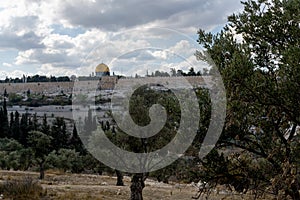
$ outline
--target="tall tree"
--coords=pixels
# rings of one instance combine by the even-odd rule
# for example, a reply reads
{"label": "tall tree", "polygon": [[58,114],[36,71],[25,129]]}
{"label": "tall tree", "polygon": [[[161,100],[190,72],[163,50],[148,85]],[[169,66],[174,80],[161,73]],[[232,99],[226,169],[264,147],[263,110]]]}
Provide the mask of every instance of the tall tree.
{"label": "tall tree", "polygon": [[7,98],[8,96],[8,94],[6,88],[4,90],[3,96]]}
{"label": "tall tree", "polygon": [[12,134],[12,138],[19,141],[20,137],[20,115],[18,111],[15,111],[15,113],[14,117],[15,117],[11,128]]}
{"label": "tall tree", "polygon": [[[151,89],[151,85],[146,85],[137,89],[131,97],[129,107],[129,112],[133,120],[137,125],[144,126],[150,123],[149,110],[153,104],[159,104],[166,108],[167,116],[167,120],[165,126],[155,136],[147,138],[137,138],[124,133],[122,129],[118,127],[113,129],[115,131],[106,128],[105,132],[107,136],[114,144],[127,151],[138,153],[148,153],[161,148],[167,144],[176,134],[176,130],[180,121],[180,112],[179,103],[172,92],[163,90],[163,86],[159,89]],[[130,185],[131,193],[131,200],[143,200],[143,190],[145,186],[145,181],[148,177],[150,173],[146,172],[144,173],[138,173],[132,174],[131,187]],[[101,138],[96,130],[90,139],[90,149],[96,153],[98,147],[100,150],[98,142]],[[121,159],[114,162],[129,162],[124,158],[120,158]],[[137,167],[143,167],[138,165],[143,163],[136,163]],[[114,127],[114,121],[109,127]],[[108,127],[103,124],[103,127]],[[114,153],[113,151],[108,153]]]}
{"label": "tall tree", "polygon": [[45,168],[46,156],[50,153],[51,149],[50,150],[51,145],[51,141],[53,138],[39,131],[30,131],[29,134],[28,139],[28,143],[32,149],[34,153],[35,158],[39,165],[40,169],[40,179],[44,179],[45,173]]}
{"label": "tall tree", "polygon": [[68,131],[67,133],[66,124],[64,118],[58,117],[56,117],[51,127],[51,135],[53,139],[52,142],[52,146],[55,150],[59,150],[61,148],[67,148],[68,140],[69,142],[69,136],[70,138]]}
{"label": "tall tree", "polygon": [[20,143],[26,147],[27,147],[27,141],[28,133],[30,130],[28,115],[27,113],[23,114],[22,114],[20,122],[20,137],[19,139]]}
{"label": "tall tree", "polygon": [[[198,42],[206,48],[207,52],[212,58],[221,74],[227,91],[228,107],[225,127],[217,148],[221,149],[227,146],[232,147],[236,150],[235,154],[225,155],[215,151],[203,160],[203,178],[213,182],[230,184],[240,191],[251,189],[255,191],[261,191],[272,193],[282,199],[289,197],[293,199],[300,199],[299,191],[300,187],[300,177],[299,173],[300,161],[299,153],[300,99],[299,87],[300,83],[300,29],[299,25],[300,17],[300,0],[261,0],[242,2],[245,8],[241,13],[231,15],[228,19],[228,23],[221,32],[215,35],[199,30],[199,37]],[[197,52],[198,59],[208,59],[205,55]],[[240,42],[235,38],[241,37]]]}
{"label": "tall tree", "polygon": [[86,154],[86,151],[80,138],[77,131],[76,125],[74,124],[73,128],[72,135],[69,142],[71,148],[75,149],[76,151],[77,152],[78,152],[84,155]]}
{"label": "tall tree", "polygon": [[40,127],[41,132],[42,132],[47,135],[51,134],[50,133],[50,124],[49,126],[47,116],[45,113],[42,120],[42,123]]}
{"label": "tall tree", "polygon": [[34,113],[32,120],[32,129],[36,131],[40,129],[39,128],[40,124],[39,125],[37,113]]}
{"label": "tall tree", "polygon": [[7,107],[6,98],[4,98],[3,105],[1,109],[0,110],[0,129],[1,137],[10,137],[10,131],[9,127],[8,114]]}

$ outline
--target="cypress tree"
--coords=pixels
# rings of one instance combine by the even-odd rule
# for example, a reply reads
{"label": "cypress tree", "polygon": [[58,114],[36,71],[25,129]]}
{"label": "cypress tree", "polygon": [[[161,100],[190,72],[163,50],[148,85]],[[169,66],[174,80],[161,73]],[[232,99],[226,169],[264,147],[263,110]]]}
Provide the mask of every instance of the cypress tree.
{"label": "cypress tree", "polygon": [[3,107],[2,121],[2,132],[4,137],[10,137],[9,132],[10,132],[8,120],[8,114],[7,109],[6,98],[4,98]]}
{"label": "cypress tree", "polygon": [[71,139],[70,137],[70,141],[69,143],[71,148],[75,149],[76,151],[77,152],[78,152],[84,155],[86,152],[83,146],[83,144],[78,134],[78,132],[75,124],[74,123]]}
{"label": "cypress tree", "polygon": [[48,125],[47,116],[48,115],[44,114],[41,127],[40,129],[42,130],[40,131],[47,135],[51,134],[50,133],[50,125]]}
{"label": "cypress tree", "polygon": [[15,116],[14,121],[12,125],[11,132],[12,130],[12,138],[16,140],[20,140],[20,116],[18,112],[19,111],[15,111]]}
{"label": "cypress tree", "polygon": [[29,128],[28,118],[28,114],[22,114],[20,122],[20,133],[19,142],[26,147],[27,147],[27,138],[30,127]]}

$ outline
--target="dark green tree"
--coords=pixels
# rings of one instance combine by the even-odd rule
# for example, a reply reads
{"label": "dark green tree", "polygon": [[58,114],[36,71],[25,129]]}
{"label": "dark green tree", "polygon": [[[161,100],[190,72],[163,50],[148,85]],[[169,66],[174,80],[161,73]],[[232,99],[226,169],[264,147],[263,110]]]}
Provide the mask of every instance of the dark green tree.
{"label": "dark green tree", "polygon": [[6,137],[10,137],[10,131],[8,119],[7,105],[5,97],[4,99],[2,108],[0,108],[0,133],[2,138]]}
{"label": "dark green tree", "polygon": [[39,129],[40,123],[39,125],[37,113],[34,113],[33,117],[32,118],[32,130],[38,131]]}
{"label": "dark green tree", "polygon": [[75,123],[73,127],[72,135],[69,142],[70,148],[74,149],[82,155],[85,155],[86,153],[86,151],[82,142],[78,134],[77,129]]}
{"label": "dark green tree", "polygon": [[53,151],[47,156],[47,165],[49,165],[54,168],[63,170],[64,172],[69,171],[76,173],[83,171],[84,162],[83,164],[82,159],[82,158],[80,155],[80,153],[75,151],[75,149],[66,149],[62,148],[57,151],[59,152]]}
{"label": "dark green tree", "polygon": [[24,114],[22,114],[20,122],[20,133],[19,142],[26,147],[28,146],[27,143],[28,131],[29,133],[31,126],[30,128],[29,123],[28,114],[26,113]]}
{"label": "dark green tree", "polygon": [[8,94],[6,88],[4,90],[3,96],[7,98],[8,96]]}
{"label": "dark green tree", "polygon": [[19,115],[18,111],[15,111],[13,123],[11,129],[12,134],[12,138],[18,141],[19,141],[20,137],[20,113]]}
{"label": "dark green tree", "polygon": [[15,140],[14,139],[2,138],[4,139],[0,139],[0,151],[1,157],[0,161],[1,165],[1,169],[12,169],[17,170],[21,169],[21,152],[23,148],[23,146]]}
{"label": "dark green tree", "polygon": [[28,89],[26,93],[28,98],[29,98],[31,93],[30,89]]}
{"label": "dark green tree", "polygon": [[51,141],[53,138],[39,131],[30,131],[28,137],[28,143],[30,146],[30,147],[34,153],[34,156],[39,166],[40,170],[40,179],[44,179],[45,173],[45,164],[47,156],[50,153],[51,149]]}
{"label": "dark green tree", "polygon": [[187,75],[190,76],[196,76],[196,73],[193,67],[192,66],[189,70],[189,71]]}
{"label": "dark green tree", "polygon": [[51,127],[51,135],[53,139],[52,142],[52,147],[53,149],[58,150],[61,148],[67,148],[67,145],[70,137],[68,131],[67,133],[66,124],[64,118],[58,117],[56,117]]}
{"label": "dark green tree", "polygon": [[[198,42],[206,48],[207,52],[215,63],[222,76],[227,92],[228,105],[225,128],[216,149],[222,150],[225,146],[235,149],[235,154],[221,154],[216,151],[203,160],[203,178],[211,182],[233,185],[238,192],[250,189],[257,193],[272,193],[280,199],[292,198],[299,199],[300,179],[299,172],[300,162],[299,151],[300,97],[299,89],[300,83],[300,30],[299,26],[300,6],[300,1],[294,0],[288,1],[270,0],[243,2],[244,9],[241,13],[231,15],[228,19],[228,23],[221,32],[215,35],[199,30],[199,37]],[[198,59],[207,60],[206,56],[197,52]],[[241,36],[241,42],[236,39],[237,35]]]}
{"label": "dark green tree", "polygon": [[[153,104],[159,104],[166,108],[167,116],[167,122],[160,132],[154,136],[149,138],[138,138],[125,134],[119,127],[111,128],[116,126],[113,120],[108,127],[104,122],[102,126],[106,131],[105,132],[108,138],[119,147],[128,151],[138,153],[146,153],[154,151],[163,147],[175,136],[177,127],[180,122],[180,110],[178,101],[173,93],[159,86],[160,89],[151,89],[151,85],[145,85],[137,89],[131,97],[129,107],[129,112],[134,122],[140,126],[144,126],[150,123],[149,110]],[[145,181],[148,177],[150,173],[138,173],[132,174],[131,191],[131,195],[130,199],[135,200],[142,200],[143,198],[142,192],[145,186]],[[98,148],[97,141],[100,139],[95,131],[90,139],[91,148]],[[119,158],[121,159],[115,162],[119,162],[127,158]]]}
{"label": "dark green tree", "polygon": [[42,123],[40,127],[41,132],[45,133],[47,135],[51,134],[50,133],[50,124],[49,126],[47,116],[45,113],[42,120]]}

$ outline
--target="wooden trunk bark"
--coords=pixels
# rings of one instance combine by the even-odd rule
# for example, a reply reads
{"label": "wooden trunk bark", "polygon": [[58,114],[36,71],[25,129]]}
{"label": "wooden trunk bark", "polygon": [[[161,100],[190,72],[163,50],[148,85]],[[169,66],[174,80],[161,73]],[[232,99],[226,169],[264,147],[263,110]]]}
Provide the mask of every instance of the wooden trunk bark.
{"label": "wooden trunk bark", "polygon": [[120,186],[124,186],[123,177],[123,176],[122,172],[121,172],[117,170],[116,169],[117,180],[117,184],[115,185]]}
{"label": "wooden trunk bark", "polygon": [[290,197],[294,200],[300,200],[299,185],[297,181],[295,182],[291,185],[291,189],[288,193]]}
{"label": "wooden trunk bark", "polygon": [[143,197],[142,192],[145,186],[144,182],[144,178],[143,174],[134,174],[132,179],[130,188],[131,190],[131,196],[130,200],[143,200]]}
{"label": "wooden trunk bark", "polygon": [[43,162],[41,163],[40,164],[40,177],[39,177],[42,181],[44,178],[45,174],[44,170],[45,172],[44,167],[44,162]]}

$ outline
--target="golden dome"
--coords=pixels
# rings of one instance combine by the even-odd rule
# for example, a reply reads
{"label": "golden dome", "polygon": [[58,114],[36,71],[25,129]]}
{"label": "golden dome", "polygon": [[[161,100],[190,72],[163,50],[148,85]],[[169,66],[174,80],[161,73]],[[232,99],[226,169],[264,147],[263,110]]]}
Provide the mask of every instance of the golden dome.
{"label": "golden dome", "polygon": [[104,72],[109,72],[109,68],[106,64],[102,63],[100,64],[96,67],[95,72],[97,73],[101,72],[99,73]]}

